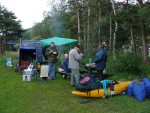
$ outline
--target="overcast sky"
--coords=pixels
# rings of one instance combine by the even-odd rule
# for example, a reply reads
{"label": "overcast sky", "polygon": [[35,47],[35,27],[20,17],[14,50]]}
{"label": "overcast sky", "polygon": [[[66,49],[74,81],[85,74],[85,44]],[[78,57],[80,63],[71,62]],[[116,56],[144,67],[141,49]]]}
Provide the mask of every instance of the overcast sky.
{"label": "overcast sky", "polygon": [[1,5],[6,7],[7,10],[8,8],[8,10],[13,12],[16,15],[17,19],[22,21],[22,28],[26,29],[31,27],[35,24],[33,23],[40,22],[43,20],[43,12],[48,10],[49,9],[48,6],[47,0],[0,0],[0,3]]}
{"label": "overcast sky", "polygon": [[[34,23],[41,22],[43,19],[43,12],[46,11],[47,11],[51,8],[49,7],[48,6],[48,1],[52,2],[54,0],[0,0],[0,4],[3,6],[5,6],[8,10],[13,12],[17,17],[17,19],[22,21],[22,28],[27,29],[27,28],[31,28],[34,24]],[[59,0],[55,0],[55,2],[59,2]],[[123,0],[117,0],[120,1],[125,1]]]}

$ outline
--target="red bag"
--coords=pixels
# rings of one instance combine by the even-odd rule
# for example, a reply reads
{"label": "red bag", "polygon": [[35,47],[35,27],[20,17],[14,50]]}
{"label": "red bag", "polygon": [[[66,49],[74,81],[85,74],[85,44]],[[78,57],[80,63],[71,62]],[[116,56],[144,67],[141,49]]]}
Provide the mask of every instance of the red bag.
{"label": "red bag", "polygon": [[90,77],[87,77],[83,78],[80,82],[80,84],[86,84],[93,81]]}

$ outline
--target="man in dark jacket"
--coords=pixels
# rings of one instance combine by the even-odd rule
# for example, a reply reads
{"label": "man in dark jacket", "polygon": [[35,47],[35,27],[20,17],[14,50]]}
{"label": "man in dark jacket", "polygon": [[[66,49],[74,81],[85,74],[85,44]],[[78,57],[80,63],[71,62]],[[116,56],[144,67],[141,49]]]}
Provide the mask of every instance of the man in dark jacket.
{"label": "man in dark jacket", "polygon": [[105,45],[101,44],[99,45],[99,49],[97,53],[96,54],[94,62],[96,66],[96,69],[98,74],[99,80],[102,80],[103,78],[103,70],[105,69],[107,60],[107,54],[105,50],[104,51],[104,46]]}
{"label": "man in dark jacket", "polygon": [[46,54],[44,54],[48,57],[49,65],[49,76],[51,80],[54,80],[55,78],[55,69],[57,60],[58,52],[57,50],[54,42],[51,42],[50,45],[51,46],[46,49]]}

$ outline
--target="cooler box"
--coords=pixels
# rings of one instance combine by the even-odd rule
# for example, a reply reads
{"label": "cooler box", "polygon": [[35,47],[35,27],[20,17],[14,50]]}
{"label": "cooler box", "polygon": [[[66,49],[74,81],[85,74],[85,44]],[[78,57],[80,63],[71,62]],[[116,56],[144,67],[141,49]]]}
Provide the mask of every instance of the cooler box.
{"label": "cooler box", "polygon": [[30,81],[34,79],[35,78],[34,74],[34,70],[29,70],[25,69],[23,72],[23,73],[22,77],[23,81]]}
{"label": "cooler box", "polygon": [[34,76],[32,75],[23,75],[23,81],[30,81],[34,79]]}
{"label": "cooler box", "polygon": [[23,71],[23,75],[33,75],[34,74],[34,70],[32,70],[24,69]]}

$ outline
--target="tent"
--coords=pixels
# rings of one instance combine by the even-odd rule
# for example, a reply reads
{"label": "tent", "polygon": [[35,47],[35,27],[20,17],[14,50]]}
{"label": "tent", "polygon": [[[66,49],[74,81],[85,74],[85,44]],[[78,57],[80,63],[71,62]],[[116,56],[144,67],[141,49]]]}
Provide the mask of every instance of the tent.
{"label": "tent", "polygon": [[58,46],[65,45],[73,45],[77,43],[78,41],[79,40],[65,38],[57,37],[52,37],[54,38],[49,38],[41,40],[40,41],[43,47],[44,46],[49,46],[51,42],[52,42],[56,43],[54,44]]}

